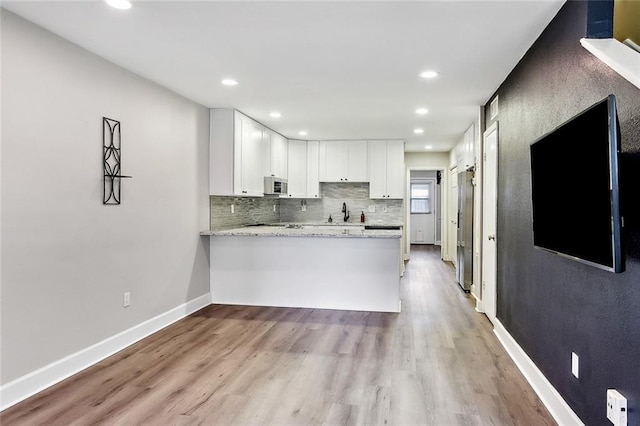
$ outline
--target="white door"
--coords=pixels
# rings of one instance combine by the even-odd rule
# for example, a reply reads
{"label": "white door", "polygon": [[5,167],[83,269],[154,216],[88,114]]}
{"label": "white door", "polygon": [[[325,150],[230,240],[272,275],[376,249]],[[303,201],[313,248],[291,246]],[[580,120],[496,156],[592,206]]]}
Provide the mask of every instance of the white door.
{"label": "white door", "polygon": [[496,238],[497,216],[497,178],[498,156],[498,123],[496,122],[484,132],[483,171],[483,203],[482,262],[482,298],[483,310],[489,319],[494,323],[496,318],[497,270],[497,243]]}
{"label": "white door", "polygon": [[457,262],[457,237],[458,203],[458,182],[457,167],[455,167],[449,171],[449,183],[450,187],[448,201],[448,234],[447,238],[448,242],[447,246],[448,252],[448,260],[452,261],[455,266]]}

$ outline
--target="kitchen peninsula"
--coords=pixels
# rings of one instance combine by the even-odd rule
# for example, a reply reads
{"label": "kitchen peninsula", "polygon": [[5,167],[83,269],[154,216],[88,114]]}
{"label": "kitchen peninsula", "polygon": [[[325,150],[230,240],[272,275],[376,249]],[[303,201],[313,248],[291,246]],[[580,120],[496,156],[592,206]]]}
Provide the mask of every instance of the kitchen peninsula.
{"label": "kitchen peninsula", "polygon": [[365,226],[341,225],[278,224],[270,226],[249,226],[235,229],[218,231],[204,231],[200,234],[210,236],[210,287],[212,303],[226,304],[313,308],[389,312],[400,312],[401,241],[402,231],[390,229],[365,229]]}

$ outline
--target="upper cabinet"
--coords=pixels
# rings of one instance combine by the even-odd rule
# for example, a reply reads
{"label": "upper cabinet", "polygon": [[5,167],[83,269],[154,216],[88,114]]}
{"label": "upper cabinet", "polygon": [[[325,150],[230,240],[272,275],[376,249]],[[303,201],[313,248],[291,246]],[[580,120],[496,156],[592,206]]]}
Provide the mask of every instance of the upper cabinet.
{"label": "upper cabinet", "polygon": [[263,138],[263,127],[256,122],[235,110],[227,109],[211,109],[210,114],[210,181],[209,186],[211,195],[234,195],[257,196],[263,195],[263,153],[266,148]]}
{"label": "upper cabinet", "polygon": [[320,198],[320,182],[370,182],[370,198],[402,199],[404,190],[404,141],[320,141],[288,140],[281,135],[236,110],[230,109],[211,109],[210,117],[210,195],[237,196],[264,196],[264,176],[272,176],[288,180],[288,198]]}
{"label": "upper cabinet", "polygon": [[368,182],[367,151],[367,141],[321,141],[319,144],[319,181],[324,182]]}
{"label": "upper cabinet", "polygon": [[266,129],[263,136],[265,143],[265,147],[269,147],[268,151],[265,154],[265,161],[268,166],[265,171],[265,176],[272,176],[286,179],[288,171],[288,140],[281,135],[269,129]]}
{"label": "upper cabinet", "polygon": [[289,140],[288,154],[289,158],[288,183],[288,198],[320,198],[318,174],[318,163],[319,141]]}
{"label": "upper cabinet", "polygon": [[306,194],[307,198],[320,198],[319,171],[319,141],[309,141],[307,144],[307,159],[306,164],[307,172],[306,176],[307,184]]}
{"label": "upper cabinet", "polygon": [[368,141],[368,162],[370,189],[370,198],[402,199],[404,191],[404,176],[405,172],[404,161],[404,144],[402,140],[378,141]]}
{"label": "upper cabinet", "polygon": [[466,130],[462,139],[454,148],[454,157],[455,161],[453,165],[457,166],[459,171],[467,170],[474,167],[476,163],[475,152],[476,141],[475,138],[475,123],[472,123],[468,129]]}
{"label": "upper cabinet", "polygon": [[288,179],[288,192],[287,197],[292,198],[306,198],[307,184],[307,142],[303,140],[288,140],[288,156],[289,160]]}

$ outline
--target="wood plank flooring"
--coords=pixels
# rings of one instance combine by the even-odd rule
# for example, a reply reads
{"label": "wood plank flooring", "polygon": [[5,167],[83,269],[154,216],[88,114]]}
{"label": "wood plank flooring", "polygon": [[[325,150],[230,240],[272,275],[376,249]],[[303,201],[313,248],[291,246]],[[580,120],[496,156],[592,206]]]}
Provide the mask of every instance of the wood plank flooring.
{"label": "wood plank flooring", "polygon": [[215,425],[222,424],[327,425],[350,424],[395,425],[555,425],[553,420],[494,336],[489,321],[474,310],[471,296],[463,293],[455,283],[454,270],[440,259],[438,250],[429,246],[415,246],[402,281],[402,314],[322,310],[212,305],[145,339],[121,352],[1,413],[1,425]]}

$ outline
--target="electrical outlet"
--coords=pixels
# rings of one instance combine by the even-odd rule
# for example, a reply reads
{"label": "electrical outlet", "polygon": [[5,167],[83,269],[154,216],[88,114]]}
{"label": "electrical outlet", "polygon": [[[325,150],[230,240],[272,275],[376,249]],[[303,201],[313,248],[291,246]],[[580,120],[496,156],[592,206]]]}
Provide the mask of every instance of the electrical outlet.
{"label": "electrical outlet", "polygon": [[276,212],[276,206],[274,203],[273,208],[273,212]]}
{"label": "electrical outlet", "polygon": [[235,208],[234,204],[231,204],[230,206],[230,210],[231,214],[233,214],[235,210]]}
{"label": "electrical outlet", "polygon": [[612,422],[614,426],[627,426],[627,399],[615,389],[607,389],[607,418]]}
{"label": "electrical outlet", "polygon": [[369,205],[368,211],[370,212],[368,213],[375,213],[375,205]]}
{"label": "electrical outlet", "polygon": [[123,307],[127,307],[130,306],[130,292],[125,292],[123,296]]}
{"label": "electrical outlet", "polygon": [[387,206],[385,205],[382,206],[382,211],[383,213],[387,213]]}
{"label": "electrical outlet", "polygon": [[579,359],[578,355],[574,352],[572,352],[572,359],[571,370],[573,375],[577,378],[579,378]]}

